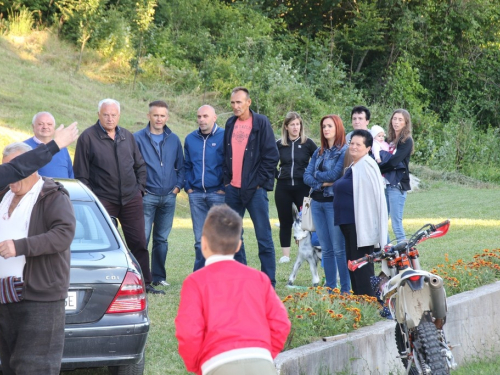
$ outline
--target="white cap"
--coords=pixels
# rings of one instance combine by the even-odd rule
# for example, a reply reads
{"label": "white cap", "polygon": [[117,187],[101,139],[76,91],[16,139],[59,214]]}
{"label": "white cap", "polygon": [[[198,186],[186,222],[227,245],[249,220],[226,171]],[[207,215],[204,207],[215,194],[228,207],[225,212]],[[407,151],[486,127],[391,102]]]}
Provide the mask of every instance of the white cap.
{"label": "white cap", "polygon": [[371,129],[370,131],[372,135],[373,139],[374,138],[380,133],[383,132],[385,135],[385,131],[381,126],[377,125],[374,125]]}

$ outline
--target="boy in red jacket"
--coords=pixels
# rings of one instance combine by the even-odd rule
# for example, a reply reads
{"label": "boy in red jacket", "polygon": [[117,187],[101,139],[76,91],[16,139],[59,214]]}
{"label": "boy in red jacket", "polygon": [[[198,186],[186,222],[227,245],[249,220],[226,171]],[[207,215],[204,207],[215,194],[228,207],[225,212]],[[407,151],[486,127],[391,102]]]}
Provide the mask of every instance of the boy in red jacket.
{"label": "boy in red jacket", "polygon": [[207,265],[187,277],[182,286],[179,310],[175,322],[180,355],[184,360],[187,370],[196,374],[213,375],[217,370],[217,375],[257,374],[261,375],[276,374],[273,360],[283,348],[291,326],[286,309],[272,287],[269,278],[266,274],[234,261],[233,256],[239,250],[241,243],[242,220],[238,214],[226,205],[219,205],[211,208],[204,224],[201,241],[201,249]]}

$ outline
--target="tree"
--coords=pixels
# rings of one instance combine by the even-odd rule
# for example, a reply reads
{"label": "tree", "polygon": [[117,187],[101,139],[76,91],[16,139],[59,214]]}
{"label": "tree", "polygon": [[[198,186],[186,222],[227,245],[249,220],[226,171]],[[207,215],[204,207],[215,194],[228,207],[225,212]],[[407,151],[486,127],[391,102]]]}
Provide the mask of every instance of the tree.
{"label": "tree", "polygon": [[155,9],[157,5],[157,0],[139,0],[136,4],[136,14],[137,16],[135,20],[139,34],[139,44],[137,49],[137,53],[135,61],[135,70],[133,84],[133,89],[135,89],[135,85],[137,77],[139,70],[139,66],[143,51],[143,45],[144,37],[146,33],[150,27],[154,19]]}
{"label": "tree", "polygon": [[353,8],[346,13],[352,15],[349,22],[345,23],[342,27],[337,29],[335,33],[335,39],[339,45],[337,49],[342,51],[345,55],[349,56],[349,63],[351,75],[360,73],[366,58],[370,51],[385,51],[387,47],[385,39],[385,35],[387,28],[387,21],[380,10],[377,7],[376,3],[370,2],[354,2],[350,4]]}
{"label": "tree", "polygon": [[82,58],[83,52],[86,44],[91,37],[93,33],[98,22],[98,18],[104,4],[103,4],[105,0],[79,0],[75,7],[74,15],[79,18],[79,32],[78,41],[80,44],[80,51],[78,63],[76,70],[77,73],[80,69]]}

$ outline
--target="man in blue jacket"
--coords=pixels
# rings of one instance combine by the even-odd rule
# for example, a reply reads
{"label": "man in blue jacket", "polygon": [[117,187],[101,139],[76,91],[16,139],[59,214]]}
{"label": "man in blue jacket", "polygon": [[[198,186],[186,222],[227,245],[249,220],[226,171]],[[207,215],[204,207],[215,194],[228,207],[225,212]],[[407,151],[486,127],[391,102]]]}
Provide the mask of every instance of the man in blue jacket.
{"label": "man in blue jacket", "polygon": [[62,124],[55,132],[54,140],[42,145],[15,158],[8,163],[0,165],[0,190],[2,190],[9,184],[18,181],[27,177],[48,163],[57,152],[61,149],[69,145],[77,139],[78,133],[77,123],[75,122],[65,128]]}
{"label": "man in blue jacket", "polygon": [[[226,203],[243,217],[247,209],[253,222],[258,243],[261,271],[268,275],[274,287],[276,282],[275,277],[276,263],[274,246],[269,219],[269,204],[267,192],[273,190],[275,170],[279,159],[279,155],[271,125],[267,117],[250,110],[251,101],[248,90],[243,87],[238,87],[232,90],[231,99],[231,106],[234,114],[226,123],[224,142],[225,161],[224,166],[224,184],[226,188]],[[240,251],[235,254],[235,260],[246,265],[246,258],[244,244],[242,243]]]}
{"label": "man in blue jacket", "polygon": [[197,118],[199,128],[188,135],[184,142],[184,168],[186,178],[184,188],[189,198],[189,206],[193,223],[195,257],[193,271],[198,270],[206,265],[200,246],[201,234],[208,212],[213,205],[224,203],[225,198],[222,171],[222,166],[224,162],[224,130],[216,124],[217,116],[214,108],[208,105],[204,105],[198,108]]}
{"label": "man in blue jacket", "polygon": [[[46,144],[53,140],[55,134],[56,124],[54,116],[48,112],[39,112],[33,117],[32,124],[34,136],[24,141],[27,144],[33,149],[37,148],[40,144]],[[38,170],[39,175],[47,177],[70,178],[74,178],[72,162],[67,148],[62,148],[59,152],[55,154],[50,162]]]}
{"label": "man in blue jacket", "polygon": [[148,125],[143,129],[135,133],[134,136],[147,167],[147,175],[145,193],[143,198],[146,240],[148,244],[153,229],[153,243],[151,264],[152,276],[152,284],[156,286],[167,286],[165,264],[168,248],[168,236],[172,227],[176,203],[176,197],[184,185],[184,164],[182,146],[178,136],[169,129],[166,124],[168,120],[168,105],[163,101],[154,101],[149,104]]}
{"label": "man in blue jacket", "polygon": [[188,194],[195,241],[195,259],[193,272],[205,266],[205,259],[202,254],[200,243],[203,226],[209,210],[213,205],[224,203],[225,197],[222,168],[224,163],[224,130],[216,124],[217,117],[214,108],[208,105],[202,105],[197,112],[197,121],[199,128],[185,137],[184,147],[185,163],[185,190]]}

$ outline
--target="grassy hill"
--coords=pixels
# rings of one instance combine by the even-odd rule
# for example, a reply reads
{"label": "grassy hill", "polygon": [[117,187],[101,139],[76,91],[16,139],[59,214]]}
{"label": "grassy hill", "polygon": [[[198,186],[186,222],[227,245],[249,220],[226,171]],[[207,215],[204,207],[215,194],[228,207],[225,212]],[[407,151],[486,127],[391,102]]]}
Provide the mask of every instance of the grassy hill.
{"label": "grassy hill", "polygon": [[[80,132],[97,122],[97,105],[100,100],[108,97],[118,100],[121,104],[120,126],[134,132],[146,126],[147,120],[148,105],[151,101],[160,99],[168,102],[170,119],[168,125],[183,140],[188,133],[197,128],[196,119],[197,108],[205,103],[213,105],[219,114],[219,122],[223,124],[232,112],[228,101],[208,95],[197,97],[167,92],[160,82],[153,84],[149,87],[139,84],[132,90],[129,71],[121,66],[118,62],[103,60],[96,53],[88,52],[79,73],[75,74],[78,55],[73,47],[59,40],[47,31],[40,31],[24,37],[0,37],[0,149],[12,142],[24,140],[32,135],[31,121],[35,113],[42,111],[52,112],[58,124],[69,124],[77,120]],[[180,195],[178,214],[182,217],[189,217],[189,210],[187,204],[187,196]],[[75,144],[69,147],[73,155]]]}
{"label": "grassy hill", "polygon": [[[99,100],[109,97],[116,99],[121,103],[121,116],[120,125],[133,132],[147,125],[148,103],[154,100],[161,99],[166,101],[170,108],[170,118],[169,125],[182,139],[191,131],[196,128],[196,109],[204,103],[212,104],[219,113],[227,113],[220,118],[224,123],[230,109],[229,102],[216,97],[203,96],[195,97],[165,91],[160,82],[147,87],[139,83],[133,92],[128,69],[122,68],[118,62],[102,60],[97,54],[89,52],[79,73],[74,73],[78,56],[73,47],[57,39],[47,31],[35,32],[25,37],[0,37],[0,126],[27,132],[31,132],[31,121],[34,114],[40,111],[49,111],[55,116],[57,123],[67,124],[78,120],[80,131],[97,122],[97,105]],[[0,139],[0,146],[10,139],[8,134],[2,131]]]}

